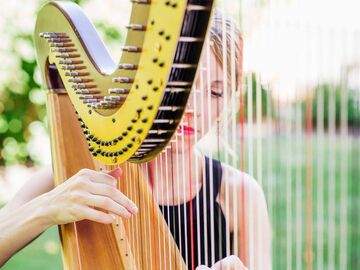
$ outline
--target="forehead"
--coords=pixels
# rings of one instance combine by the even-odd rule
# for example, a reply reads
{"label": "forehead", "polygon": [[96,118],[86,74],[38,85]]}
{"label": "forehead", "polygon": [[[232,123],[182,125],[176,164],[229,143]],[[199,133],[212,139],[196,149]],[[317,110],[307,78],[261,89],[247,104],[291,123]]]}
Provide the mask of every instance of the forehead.
{"label": "forehead", "polygon": [[217,59],[213,50],[207,47],[205,47],[200,60],[200,67],[202,72],[202,76],[205,76],[206,79],[209,75],[211,81],[217,81],[223,78],[223,73],[222,66]]}

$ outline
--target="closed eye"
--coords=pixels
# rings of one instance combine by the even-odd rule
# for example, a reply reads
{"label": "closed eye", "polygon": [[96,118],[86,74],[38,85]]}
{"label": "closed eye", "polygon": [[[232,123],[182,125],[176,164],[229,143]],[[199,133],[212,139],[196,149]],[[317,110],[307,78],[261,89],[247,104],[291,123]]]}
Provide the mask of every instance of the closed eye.
{"label": "closed eye", "polygon": [[215,97],[222,97],[223,95],[223,81],[220,81],[216,80],[218,81],[213,81],[211,84],[211,95]]}

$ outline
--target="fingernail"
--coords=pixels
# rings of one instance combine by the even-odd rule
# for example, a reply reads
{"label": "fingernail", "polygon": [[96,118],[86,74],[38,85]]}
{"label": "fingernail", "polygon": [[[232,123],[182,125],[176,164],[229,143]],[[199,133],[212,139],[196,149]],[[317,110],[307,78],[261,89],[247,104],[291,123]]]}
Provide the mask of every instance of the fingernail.
{"label": "fingernail", "polygon": [[121,172],[120,168],[117,168],[113,170],[108,173],[110,175],[116,178],[119,178],[121,176]]}
{"label": "fingernail", "polygon": [[136,214],[138,212],[138,208],[136,206],[132,206],[131,208],[131,212],[134,214]]}

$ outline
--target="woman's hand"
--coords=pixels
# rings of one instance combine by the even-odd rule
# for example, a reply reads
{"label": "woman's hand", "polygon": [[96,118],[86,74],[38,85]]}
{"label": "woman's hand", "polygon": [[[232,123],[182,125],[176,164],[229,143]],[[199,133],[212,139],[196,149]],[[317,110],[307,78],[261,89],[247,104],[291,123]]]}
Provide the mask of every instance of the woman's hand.
{"label": "woman's hand", "polygon": [[125,218],[128,218],[137,213],[138,210],[135,204],[116,188],[118,182],[115,178],[121,176],[121,169],[116,169],[108,174],[87,169],[83,169],[60,185],[49,192],[44,194],[37,198],[42,206],[43,214],[48,218],[50,225],[59,224],[64,224],[85,219],[107,224],[112,223],[115,219],[114,214]]}
{"label": "woman's hand", "polygon": [[196,270],[205,270],[209,269],[214,270],[248,270],[248,268],[244,266],[244,265],[238,257],[234,255],[231,255],[217,262],[210,268],[206,266],[202,265],[197,267]]}

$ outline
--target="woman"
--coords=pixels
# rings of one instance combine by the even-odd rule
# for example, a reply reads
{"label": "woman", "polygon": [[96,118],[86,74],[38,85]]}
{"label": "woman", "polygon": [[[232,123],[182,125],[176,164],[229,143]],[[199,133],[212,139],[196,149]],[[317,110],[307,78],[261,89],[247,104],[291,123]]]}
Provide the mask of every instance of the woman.
{"label": "woman", "polygon": [[[210,46],[203,52],[197,79],[196,90],[190,100],[183,121],[178,130],[178,135],[168,149],[152,162],[143,172],[149,172],[150,182],[154,191],[154,195],[189,268],[193,269],[200,264],[213,265],[211,269],[246,269],[244,264],[251,269],[271,269],[270,225],[264,195],[261,188],[252,177],[212,158],[206,157],[209,152],[221,152],[220,142],[212,140],[204,146],[208,149],[210,145],[215,146],[214,150],[207,151],[201,145],[202,137],[208,137],[207,133],[215,133],[215,137],[219,138],[223,137],[224,123],[220,123],[221,114],[225,117],[232,113],[224,110],[235,96],[241,82],[242,44],[241,36],[234,24],[231,20],[223,18],[219,13],[215,13],[210,31]],[[231,79],[234,75],[236,79],[235,87],[230,85]],[[223,99],[227,90],[227,104]],[[209,269],[203,265],[197,269]],[[225,50],[227,55],[222,55]],[[230,66],[235,61],[236,65]]]}
{"label": "woman", "polygon": [[[185,231],[189,232],[186,237],[173,236],[178,241],[196,242],[194,232],[202,225],[217,232],[222,240],[215,239],[214,233],[207,234],[208,245],[200,241],[200,245],[188,250],[183,249],[182,253],[189,266],[201,269],[209,269],[205,266],[197,266],[203,263],[215,269],[246,269],[244,264],[254,269],[270,269],[270,251],[269,226],[265,200],[261,189],[251,177],[231,167],[212,159],[207,159],[195,155],[196,137],[202,136],[210,129],[210,125],[198,130],[193,129],[195,122],[200,120],[199,115],[186,115],[187,124],[180,127],[184,139],[182,145],[171,145],[170,155],[174,155],[175,159],[198,160],[197,170],[192,170],[189,179],[179,186],[182,195],[176,196],[171,191],[176,182],[189,176],[180,171],[175,180],[167,183],[173,186],[168,189],[164,189],[166,179],[173,179],[157,166],[166,163],[164,154],[149,166],[149,177],[153,186],[154,194],[163,211],[165,217],[169,216],[174,217],[178,205],[183,206],[192,201],[199,201],[200,196],[206,200],[200,208],[213,210],[213,215],[209,214],[207,219],[203,219],[196,224],[196,215],[202,211],[194,206],[195,219],[185,225],[184,218],[179,220]],[[61,224],[87,219],[103,223],[110,223],[114,221],[113,214],[128,218],[137,212],[136,206],[116,188],[116,179],[122,173],[119,169],[106,174],[84,169],[54,189],[51,170],[43,171],[32,178],[0,212],[0,266],[4,264],[12,255],[52,225]],[[216,24],[221,19],[217,16],[211,30],[210,39],[213,45],[210,53],[204,53],[201,61],[203,66],[208,66],[206,81],[211,81],[205,88],[211,88],[211,98],[212,108],[222,108],[224,83],[218,78],[223,78],[221,38],[222,34]],[[230,189],[240,194],[244,189],[246,194],[251,194],[251,198],[245,197],[246,202],[253,201],[244,205],[239,196],[234,200],[233,193],[226,192]],[[226,231],[230,232],[233,239],[230,252],[226,252]],[[210,114],[212,119],[219,117],[219,110],[213,110]],[[241,62],[241,46],[238,42],[237,59]],[[202,105],[190,102],[190,111]],[[242,205],[245,213],[233,215]],[[244,240],[250,244],[244,253]],[[197,81],[198,89],[200,86],[200,75]],[[262,233],[257,234],[259,227],[263,229]],[[236,73],[241,74],[241,68],[237,68]],[[94,206],[106,211],[94,210]],[[191,181],[191,179],[204,179],[200,181]],[[228,52],[226,58],[231,58]],[[171,164],[174,169],[176,164]],[[240,43],[239,35],[236,35]],[[251,231],[255,236],[250,235]]]}

